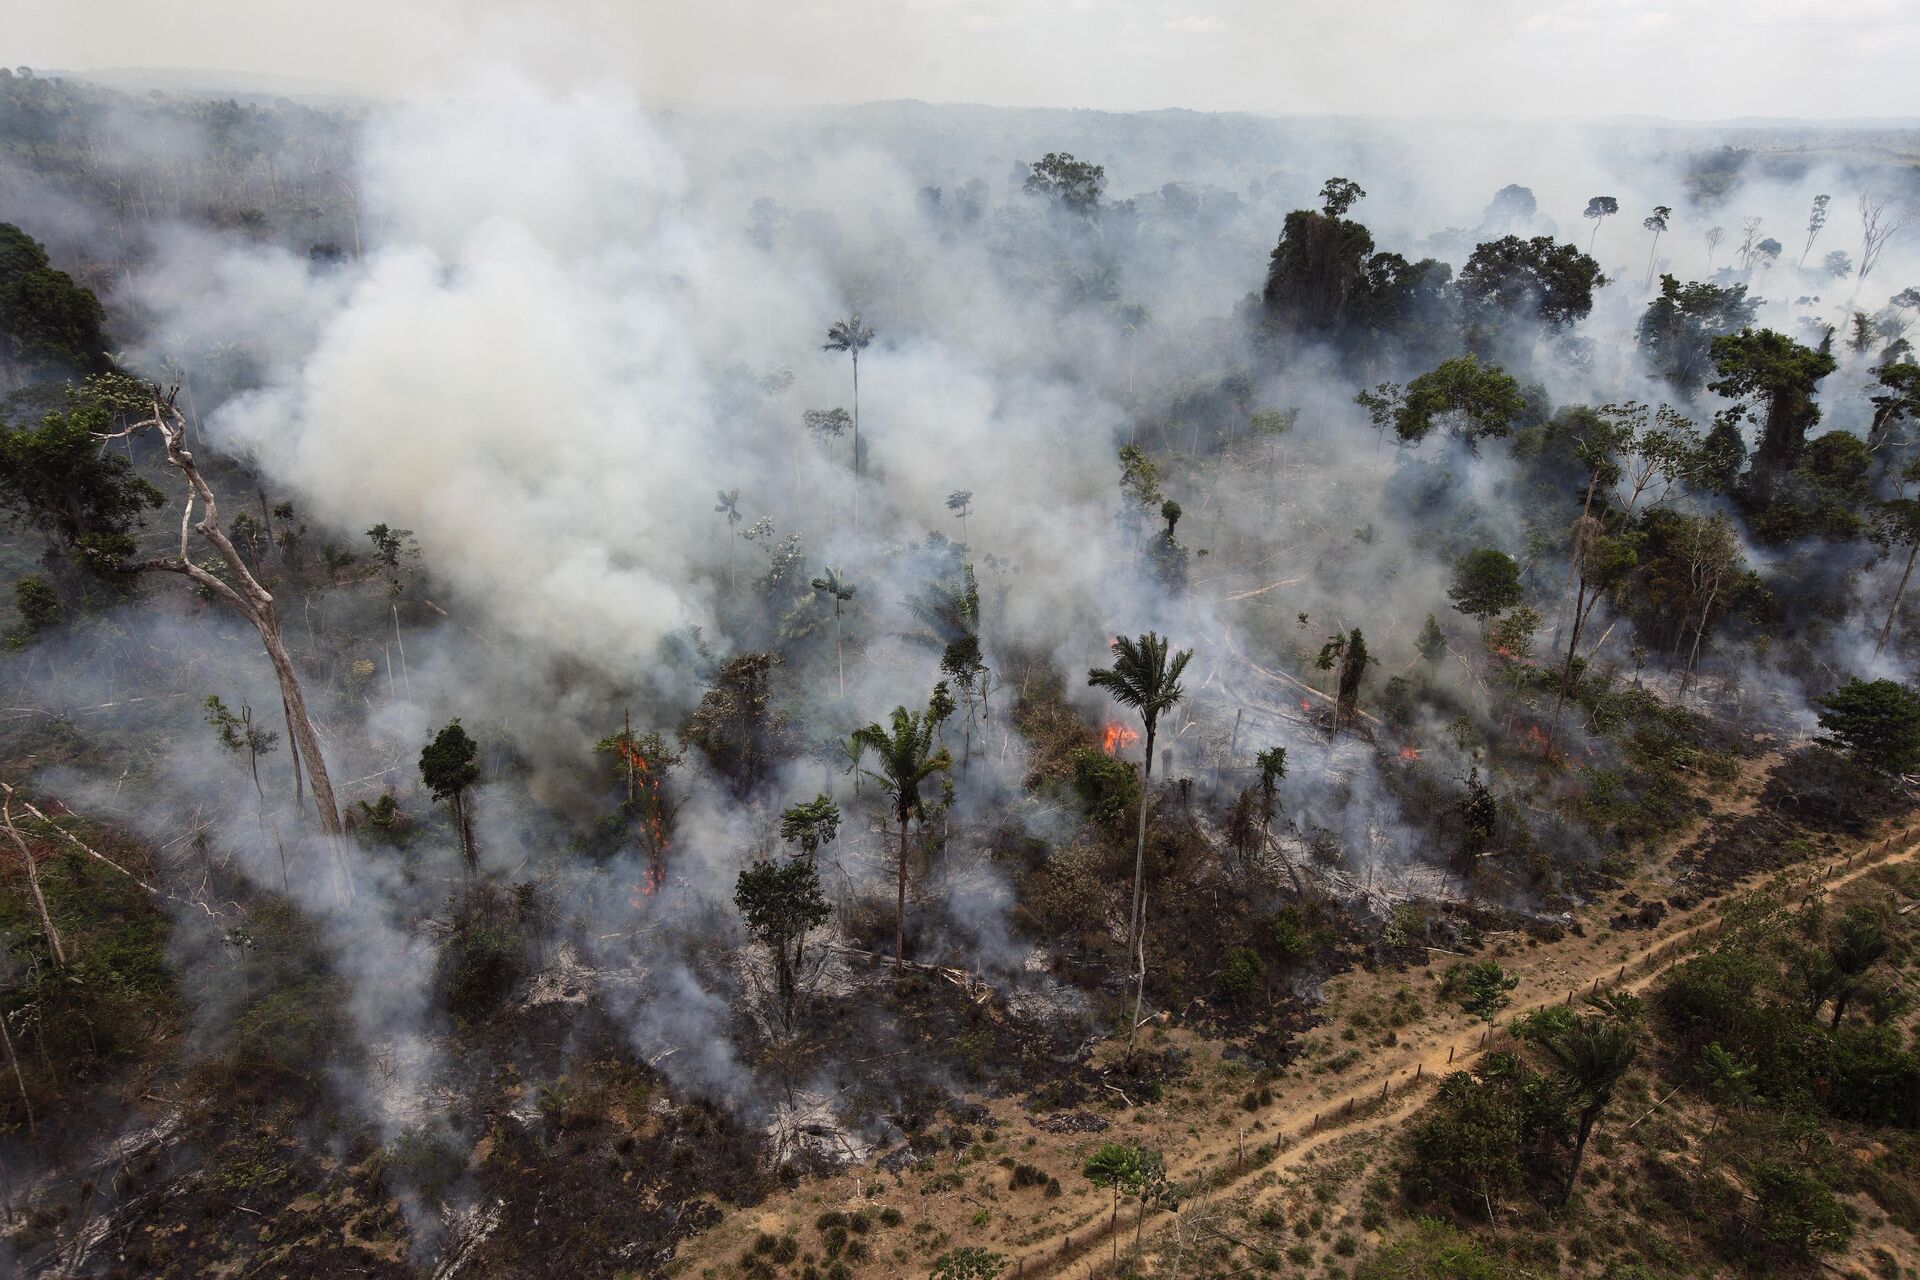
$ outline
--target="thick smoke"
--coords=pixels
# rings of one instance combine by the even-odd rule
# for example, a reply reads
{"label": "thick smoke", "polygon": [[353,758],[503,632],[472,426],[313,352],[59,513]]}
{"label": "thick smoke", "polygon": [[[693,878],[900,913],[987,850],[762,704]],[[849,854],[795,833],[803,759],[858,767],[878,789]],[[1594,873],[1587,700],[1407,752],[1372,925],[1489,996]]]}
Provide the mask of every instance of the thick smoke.
{"label": "thick smoke", "polygon": [[[1448,547],[1490,543],[1521,555],[1537,594],[1554,599],[1567,567],[1552,548],[1534,554],[1514,464],[1439,438],[1411,452],[1378,441],[1353,401],[1355,375],[1309,344],[1274,362],[1245,323],[1281,219],[1337,172],[1368,188],[1359,211],[1380,247],[1462,262],[1477,239],[1510,231],[1589,241],[1612,282],[1572,337],[1527,333],[1533,378],[1553,403],[1673,399],[1638,368],[1632,337],[1653,274],[1707,277],[1703,229],[1724,223],[1723,268],[1749,215],[1792,249],[1755,282],[1764,324],[1841,323],[1920,275],[1904,240],[1866,283],[1836,279],[1815,297],[1788,267],[1811,194],[1835,194],[1828,248],[1852,244],[1849,204],[1869,174],[1777,167],[1743,175],[1711,212],[1688,201],[1688,160],[1714,138],[1672,128],[1397,126],[939,112],[914,106],[753,117],[661,117],[614,88],[557,95],[499,75],[441,100],[374,109],[364,121],[352,181],[362,253],[335,262],[181,225],[163,232],[119,304],[148,318],[147,340],[128,359],[204,387],[209,352],[244,352],[257,385],[200,413],[205,440],[254,464],[323,536],[346,546],[377,521],[415,534],[423,589],[445,621],[330,656],[372,665],[320,708],[334,775],[352,801],[411,787],[420,743],[456,715],[489,747],[489,782],[475,798],[483,869],[541,881],[638,1052],[680,1085],[754,1106],[754,1080],[733,1044],[735,979],[688,962],[689,937],[738,939],[726,902],[739,867],[773,846],[769,806],[747,807],[689,753],[667,901],[643,902],[638,859],[588,867],[566,858],[570,830],[594,800],[592,744],[622,724],[671,733],[701,695],[700,645],[724,659],[788,625],[813,638],[781,676],[783,705],[813,740],[925,702],[939,659],[909,607],[951,538],[979,571],[988,664],[1005,675],[1015,655],[1049,658],[1090,720],[1114,713],[1079,681],[1114,636],[1154,627],[1197,649],[1190,704],[1166,737],[1179,775],[1288,746],[1283,808],[1303,829],[1334,833],[1355,877],[1400,873],[1429,850],[1362,747],[1327,744],[1283,675],[1326,687],[1298,658],[1330,635],[1363,626],[1388,675],[1402,670],[1427,612],[1447,618]],[[329,950],[351,983],[355,1031],[378,1051],[371,1110],[389,1136],[415,1124],[439,1074],[430,951],[410,926],[456,891],[361,866],[356,900],[337,903],[294,848],[294,895],[327,922]],[[210,810],[218,849],[264,886],[279,886],[280,861],[230,760],[207,748],[156,765],[170,808],[141,810],[102,779],[49,775],[45,785],[164,839]],[[1203,455],[1243,436],[1253,410],[1298,410],[1291,431],[1234,467],[1167,460],[1161,488],[1182,504],[1189,590],[1164,592],[1124,535],[1116,446],[1148,433]],[[1013,972],[1021,963],[1002,874],[971,848],[944,875],[952,935],[935,940],[941,957]],[[1003,690],[956,796],[955,822],[987,824],[997,814],[1051,839],[1071,820],[1017,806],[1028,762]],[[835,565],[855,574],[844,695],[825,607],[770,621],[755,615],[754,586],[793,534],[809,576]],[[848,439],[822,446],[801,425],[805,410],[853,406],[849,361],[820,349],[828,323],[857,311],[879,334],[859,363],[864,481],[852,479]],[[1106,164],[1110,211],[1093,223],[1020,191],[1019,166],[1055,149]],[[385,601],[281,600],[290,631],[385,636]],[[1732,649],[1713,659],[1731,684],[1782,689],[1780,719],[1805,724],[1805,698],[1764,654]],[[169,645],[251,654],[249,636],[218,621],[168,619]],[[1829,425],[1864,430],[1857,359],[1822,388]],[[841,878],[864,888],[885,876],[885,832],[847,839]],[[799,752],[768,796],[796,800],[847,781]],[[265,673],[235,661],[205,683],[258,708],[277,705]],[[100,647],[57,656],[71,703],[123,692],[88,672]],[[1822,650],[1835,670],[1911,673],[1849,633]],[[1487,214],[1492,193],[1515,181],[1533,188],[1534,214]],[[1458,776],[1476,760],[1428,725],[1431,757]],[[1681,210],[1655,252],[1639,221],[1657,203]],[[1595,229],[1579,215],[1596,191],[1617,196],[1622,214]],[[714,511],[716,491],[739,490],[740,528]],[[1862,581],[1862,599],[1884,599],[1891,566]],[[946,507],[956,489],[975,495],[964,527]],[[1607,657],[1622,663],[1632,627],[1622,622]],[[1417,374],[1386,359],[1366,382]],[[185,698],[165,723],[191,723],[199,708]],[[1244,711],[1235,760],[1221,739]]]}

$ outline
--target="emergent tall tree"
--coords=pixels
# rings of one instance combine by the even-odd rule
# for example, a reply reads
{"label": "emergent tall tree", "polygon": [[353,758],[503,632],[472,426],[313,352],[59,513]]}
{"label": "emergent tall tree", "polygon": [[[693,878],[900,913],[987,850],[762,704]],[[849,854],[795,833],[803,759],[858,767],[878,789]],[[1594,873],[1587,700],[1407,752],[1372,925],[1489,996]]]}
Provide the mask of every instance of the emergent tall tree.
{"label": "emergent tall tree", "polygon": [[904,962],[904,918],[909,855],[908,832],[910,819],[923,811],[919,787],[935,773],[951,768],[951,754],[943,747],[934,749],[933,742],[941,717],[932,705],[923,713],[909,712],[903,705],[892,712],[890,730],[876,722],[856,731],[852,740],[874,754],[880,768],[866,771],[890,794],[900,830],[897,867],[896,940],[895,970]]}
{"label": "emergent tall tree", "polygon": [[1618,199],[1610,196],[1593,196],[1589,201],[1582,215],[1595,223],[1593,234],[1590,238],[1589,255],[1592,252],[1599,228],[1606,218],[1616,214],[1619,208]]}
{"label": "emergent tall tree", "polygon": [[845,603],[853,598],[856,589],[837,568],[827,567],[822,576],[812,579],[811,584],[814,590],[828,593],[833,601],[833,609],[839,694],[844,697],[844,660],[843,656],[841,622]]}
{"label": "emergent tall tree", "polygon": [[1645,286],[1651,287],[1653,277],[1658,240],[1668,228],[1672,208],[1665,206],[1656,206],[1651,215],[1643,220],[1643,227],[1654,234],[1650,245],[1648,266]]}
{"label": "emergent tall tree", "polygon": [[1129,963],[1135,966],[1136,992],[1135,1016],[1129,1024],[1128,1055],[1132,1051],[1144,976],[1140,932],[1144,869],[1144,847],[1158,717],[1178,703],[1183,695],[1180,678],[1193,655],[1192,649],[1171,653],[1168,641],[1151,631],[1135,639],[1123,636],[1112,641],[1113,667],[1089,669],[1087,685],[1105,690],[1116,702],[1139,712],[1144,728],[1144,757],[1128,946]]}
{"label": "emergent tall tree", "polygon": [[[279,682],[295,754],[303,761],[312,784],[317,814],[326,840],[337,894],[344,898],[352,892],[339,841],[344,832],[330,778],[297,673],[283,641],[272,594],[262,586],[223,529],[216,499],[186,445],[186,419],[176,405],[178,389],[167,391],[122,375],[101,375],[89,379],[74,396],[76,412],[88,415],[98,428],[110,426],[116,419],[126,424],[115,430],[95,430],[101,441],[126,438],[152,430],[161,436],[167,462],[186,478],[187,496],[177,554],[138,561],[127,560],[133,549],[131,536],[102,538],[96,530],[60,526],[60,531],[82,554],[112,570],[129,573],[162,572],[178,574],[243,617],[257,630]],[[223,577],[193,561],[189,554],[189,533],[197,533],[213,545],[227,574]],[[193,521],[195,502],[204,509],[201,519]],[[129,501],[124,505],[130,510],[141,504]]]}
{"label": "emergent tall tree", "polygon": [[858,368],[860,354],[873,340],[876,331],[862,322],[860,315],[856,310],[848,319],[834,322],[829,328],[822,350],[848,353],[852,364],[853,394],[852,426],[854,479],[853,523],[856,531],[859,527],[859,481],[864,473],[864,456],[861,448],[859,429]]}

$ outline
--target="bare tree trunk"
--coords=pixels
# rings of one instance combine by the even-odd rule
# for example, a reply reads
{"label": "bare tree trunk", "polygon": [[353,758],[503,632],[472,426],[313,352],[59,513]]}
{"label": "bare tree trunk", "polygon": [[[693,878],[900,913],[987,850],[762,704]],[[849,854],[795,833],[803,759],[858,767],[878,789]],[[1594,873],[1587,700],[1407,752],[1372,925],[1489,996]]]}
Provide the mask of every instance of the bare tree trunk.
{"label": "bare tree trunk", "polygon": [[896,940],[896,953],[895,968],[896,974],[902,971],[904,959],[904,914],[907,880],[908,846],[908,818],[903,812],[900,816],[901,827],[897,871]]}
{"label": "bare tree trunk", "polygon": [[5,1022],[4,1016],[0,1016],[0,1041],[4,1042],[26,1115],[30,1136],[38,1136],[34,1116],[23,1074],[19,1065],[18,1055]]}
{"label": "bare tree trunk", "polygon": [[1144,920],[1145,900],[1143,894],[1140,912],[1140,934],[1134,959],[1136,967],[1136,989],[1132,1015],[1129,1026],[1127,1050],[1127,1060],[1132,1060],[1143,1001],[1145,965],[1144,952]]}
{"label": "bare tree trunk", "polygon": [[1876,657],[1882,652],[1889,638],[1910,577],[1915,566],[1916,557],[1920,557],[1920,542],[1916,542],[1910,549],[1910,553],[1897,588],[1896,593],[1874,651]]}
{"label": "bare tree trunk", "polygon": [[1696,627],[1693,641],[1680,685],[1680,695],[1684,697],[1696,665],[1698,653],[1714,599],[1717,594],[1718,582],[1716,577],[1714,585],[1710,590],[1702,609],[1700,621]]}
{"label": "bare tree trunk", "polygon": [[405,688],[408,698],[412,697],[410,678],[404,651],[404,646],[397,614],[397,602],[390,599],[390,604],[395,640],[395,646],[400,658],[402,683]]}
{"label": "bare tree trunk", "polygon": [[[170,396],[163,400],[156,390],[151,401],[152,416],[125,429],[129,436],[152,426],[161,432],[168,462],[185,476],[189,487],[182,515],[177,556],[120,565],[123,570],[135,572],[157,571],[179,573],[244,616],[257,630],[279,681],[293,739],[311,776],[317,812],[326,844],[337,895],[345,901],[353,893],[341,843],[345,834],[315,727],[308,712],[297,673],[283,642],[272,596],[257,580],[220,526],[216,496],[199,471],[185,443],[185,422]],[[217,549],[233,579],[233,585],[193,562],[188,553],[189,531],[198,532]],[[196,500],[205,505],[204,516],[195,524],[192,511]]]}
{"label": "bare tree trunk", "polygon": [[14,824],[10,812],[11,796],[0,804],[0,817],[4,822],[9,838],[21,857],[27,875],[32,896],[57,967],[65,967],[67,959],[61,938],[52,920],[40,885],[35,858]]}
{"label": "bare tree trunk", "polygon": [[851,351],[853,390],[853,527],[856,535],[860,529],[859,509],[860,483],[863,473],[863,461],[860,448],[858,380],[858,347]]}
{"label": "bare tree trunk", "polygon": [[[1150,792],[1151,770],[1157,727],[1149,720],[1145,725],[1146,731],[1143,775],[1137,831],[1136,858],[1127,952],[1130,963],[1134,962],[1140,947],[1144,879],[1144,848]],[[1128,1057],[1132,1054],[1133,1034],[1130,1025],[1128,1040]]]}
{"label": "bare tree trunk", "polygon": [[294,782],[295,814],[304,806],[304,784],[300,753],[293,730],[293,721],[291,708],[283,696],[283,712],[285,716],[289,742],[289,752]]}

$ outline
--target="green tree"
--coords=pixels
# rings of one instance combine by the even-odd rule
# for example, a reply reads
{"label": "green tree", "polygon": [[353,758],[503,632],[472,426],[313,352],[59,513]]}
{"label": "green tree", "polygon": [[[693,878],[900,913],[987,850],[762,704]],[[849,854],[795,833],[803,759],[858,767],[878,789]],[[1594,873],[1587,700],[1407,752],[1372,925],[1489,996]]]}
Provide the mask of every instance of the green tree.
{"label": "green tree", "polygon": [[419,760],[419,771],[423,782],[436,799],[447,803],[452,811],[468,878],[477,867],[477,850],[471,821],[469,790],[480,778],[477,744],[456,718],[438,732],[422,750]]}
{"label": "green tree", "polygon": [[1457,993],[1462,1009],[1492,1025],[1501,1010],[1511,1004],[1511,993],[1518,985],[1519,977],[1508,974],[1495,959],[1454,966],[1447,976],[1447,985]]}
{"label": "green tree", "polygon": [[975,1246],[967,1246],[943,1252],[934,1259],[930,1280],[997,1280],[1004,1272],[1005,1260],[1002,1255]]}
{"label": "green tree", "polygon": [[1693,395],[1703,385],[1712,362],[1713,339],[1733,334],[1751,325],[1758,311],[1759,301],[1749,298],[1746,284],[1719,285],[1699,282],[1681,284],[1675,276],[1662,274],[1658,296],[1650,301],[1636,326],[1636,341],[1650,371],[1684,394]]}
{"label": "green tree", "polygon": [[1832,993],[1833,1005],[1831,1028],[1839,1029],[1847,1006],[1862,987],[1865,974],[1891,950],[1891,943],[1884,914],[1873,906],[1864,904],[1849,909],[1831,930],[1827,942],[1826,957],[1838,980]]}
{"label": "green tree", "polygon": [[1714,337],[1709,346],[1718,377],[1707,385],[1716,394],[1741,403],[1733,412],[1760,421],[1760,438],[1752,464],[1762,499],[1769,498],[1772,485],[1799,463],[1810,429],[1820,421],[1820,409],[1813,399],[1818,383],[1837,366],[1828,350],[1808,348],[1773,330],[1742,329],[1739,333]]}
{"label": "green tree", "polygon": [[1340,662],[1335,708],[1335,730],[1343,719],[1350,723],[1358,711],[1359,689],[1366,669],[1371,661],[1361,630],[1354,627],[1347,636]]}
{"label": "green tree", "polygon": [[1563,1201],[1571,1197],[1589,1138],[1619,1082],[1636,1057],[1631,1031],[1618,1022],[1596,1017],[1583,1017],[1567,1028],[1546,1038],[1542,1044],[1553,1060],[1556,1076],[1571,1098],[1575,1109],[1576,1131]]}
{"label": "green tree", "polygon": [[23,382],[68,373],[105,373],[111,368],[108,340],[103,331],[105,312],[93,293],[53,266],[43,246],[15,225],[0,222],[0,386],[10,371]]}
{"label": "green tree", "polygon": [[851,430],[852,420],[846,409],[836,407],[827,410],[810,409],[803,411],[803,425],[819,441],[830,449],[834,441]]}
{"label": "green tree", "polygon": [[739,873],[733,900],[751,934],[766,947],[774,965],[780,1013],[785,1024],[792,1025],[797,987],[797,977],[804,959],[805,936],[825,922],[830,912],[811,859],[793,859],[780,863],[761,860]]}
{"label": "green tree", "polygon": [[1366,193],[1357,183],[1343,177],[1331,177],[1324,183],[1320,193],[1323,201],[1323,212],[1327,217],[1342,218],[1358,200],[1365,198]]}
{"label": "green tree", "polygon": [[1323,332],[1337,327],[1350,300],[1360,295],[1366,287],[1366,265],[1375,243],[1365,227],[1344,217],[1364,192],[1346,179],[1332,178],[1323,188],[1323,210],[1296,210],[1286,215],[1280,240],[1272,252],[1262,301],[1269,323],[1293,332]]}
{"label": "green tree", "polygon": [[910,819],[922,812],[921,786],[935,773],[950,769],[951,757],[945,747],[934,749],[933,742],[939,720],[931,704],[926,712],[916,713],[897,706],[892,714],[890,730],[876,722],[856,731],[854,738],[877,759],[879,769],[867,771],[892,798],[895,816],[900,828],[897,863],[896,940],[896,971],[904,961],[904,918],[909,856],[908,832]]}
{"label": "green tree", "polygon": [[1550,237],[1542,236],[1526,239],[1511,235],[1476,246],[1460,274],[1458,285],[1461,295],[1485,315],[1521,317],[1538,321],[1550,329],[1560,330],[1586,317],[1592,310],[1594,290],[1608,283],[1596,261],[1570,244],[1558,244]]}
{"label": "green tree", "polygon": [[1495,548],[1480,548],[1466,554],[1457,564],[1448,596],[1455,609],[1477,620],[1484,630],[1493,617],[1519,603],[1523,596],[1517,563],[1509,556]]}
{"label": "green tree", "polygon": [[1920,771],[1920,698],[1905,686],[1887,678],[1864,682],[1855,677],[1829,696],[1816,701],[1819,725],[1829,734],[1828,741],[1846,751],[1854,761],[1873,772],[1895,777]]}
{"label": "green tree", "polygon": [[974,495],[971,490],[958,489],[951,492],[946,499],[946,507],[961,521],[963,541],[966,537],[967,521],[971,513]]}
{"label": "green tree", "polygon": [[97,568],[133,555],[135,531],[143,524],[146,512],[164,507],[166,500],[161,491],[137,473],[129,459],[102,451],[102,439],[115,431],[116,413],[108,399],[71,392],[66,410],[46,414],[38,427],[13,428],[0,423],[0,498],[13,520],[83,554],[83,562]]}
{"label": "green tree", "polygon": [[1447,647],[1446,637],[1435,616],[1431,612],[1426,615],[1426,619],[1415,641],[1417,653],[1431,666],[1436,668]]}
{"label": "green tree", "polygon": [[22,620],[20,641],[25,642],[57,627],[64,619],[65,610],[59,596],[47,579],[40,574],[26,574],[16,581],[14,589],[15,608]]}
{"label": "green tree", "polygon": [[1498,365],[1484,364],[1471,354],[1447,360],[1408,383],[1403,397],[1392,409],[1392,419],[1398,439],[1411,444],[1420,443],[1439,425],[1473,449],[1481,439],[1506,437],[1528,409],[1528,402],[1518,383]]}
{"label": "green tree", "polygon": [[1089,669],[1088,686],[1104,690],[1118,703],[1139,712],[1144,730],[1143,780],[1137,834],[1132,903],[1128,941],[1128,962],[1135,968],[1136,986],[1135,1014],[1129,1029],[1128,1052],[1131,1056],[1144,978],[1143,941],[1140,936],[1142,894],[1144,887],[1144,855],[1147,812],[1151,801],[1150,785],[1159,716],[1174,707],[1185,694],[1179,679],[1193,656],[1193,650],[1172,651],[1167,640],[1150,631],[1136,639],[1122,636],[1112,641],[1113,667]]}
{"label": "green tree", "polygon": [[1090,1155],[1083,1164],[1083,1176],[1096,1187],[1110,1190],[1112,1197],[1109,1228],[1113,1243],[1113,1260],[1118,1263],[1117,1213],[1122,1195],[1141,1195],[1164,1167],[1159,1153],[1136,1146],[1117,1143],[1106,1143]]}
{"label": "green tree", "polygon": [[1047,198],[1069,213],[1089,217],[1096,212],[1107,183],[1103,166],[1077,160],[1071,153],[1051,152],[1029,166],[1023,187],[1026,192]]}
{"label": "green tree", "polygon": [[837,837],[841,816],[840,809],[831,796],[821,792],[813,801],[797,803],[782,811],[781,832],[783,840],[798,846],[810,863],[815,859],[820,848],[832,843]]}
{"label": "green tree", "polygon": [[1459,807],[1462,829],[1462,854],[1469,871],[1497,833],[1498,806],[1491,789],[1479,776],[1476,766],[1469,773]]}
{"label": "green tree", "polygon": [[1869,443],[1877,447],[1884,443],[1893,429],[1907,422],[1920,419],[1920,365],[1909,361],[1887,361],[1874,370],[1877,389],[1869,398],[1874,410],[1868,435]]}
{"label": "green tree", "polygon": [[1605,219],[1617,213],[1619,208],[1618,200],[1610,196],[1593,196],[1589,201],[1583,213],[1583,217],[1594,222],[1594,231],[1590,240],[1589,253],[1591,253],[1599,228]]}
{"label": "green tree", "polygon": [[1643,220],[1643,228],[1653,233],[1650,245],[1646,284],[1650,287],[1652,282],[1658,242],[1660,237],[1668,228],[1672,208],[1665,206],[1656,206],[1650,216]]}

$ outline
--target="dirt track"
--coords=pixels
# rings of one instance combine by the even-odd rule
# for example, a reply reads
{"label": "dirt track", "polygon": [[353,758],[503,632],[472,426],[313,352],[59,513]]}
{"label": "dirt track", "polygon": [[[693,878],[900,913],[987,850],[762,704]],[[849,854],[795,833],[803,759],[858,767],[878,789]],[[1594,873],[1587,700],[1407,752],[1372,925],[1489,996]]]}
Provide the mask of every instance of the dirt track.
{"label": "dirt track", "polygon": [[[1313,1092],[1314,1077],[1296,1074],[1274,1084],[1275,1101],[1248,1116],[1267,1126],[1260,1139],[1281,1149],[1273,1159],[1226,1176],[1241,1147],[1237,1134],[1188,1146],[1168,1162],[1170,1178],[1181,1182],[1210,1176],[1216,1197],[1231,1194],[1262,1175],[1285,1171],[1339,1139],[1389,1127],[1416,1109],[1426,1096],[1427,1086],[1469,1063],[1501,1036],[1478,1022],[1461,1030],[1454,1019],[1430,1019],[1404,1031],[1389,1066],[1331,1095]],[[1787,876],[1809,896],[1820,896],[1881,868],[1911,860],[1920,848],[1912,827],[1870,843],[1839,862],[1759,874],[1728,888],[1719,898],[1673,918],[1626,957],[1564,968],[1552,962],[1567,957],[1568,948],[1554,943],[1507,967],[1523,981],[1501,1019],[1508,1020],[1597,991],[1637,992],[1652,984],[1700,933],[1718,926],[1720,902]],[[1109,1259],[1104,1218],[1063,1251],[1058,1242],[1019,1251],[1012,1272],[1024,1278],[1092,1274]],[[1582,950],[1597,952],[1605,939],[1569,940],[1589,943]],[[1132,1229],[1123,1219],[1121,1233]]]}

